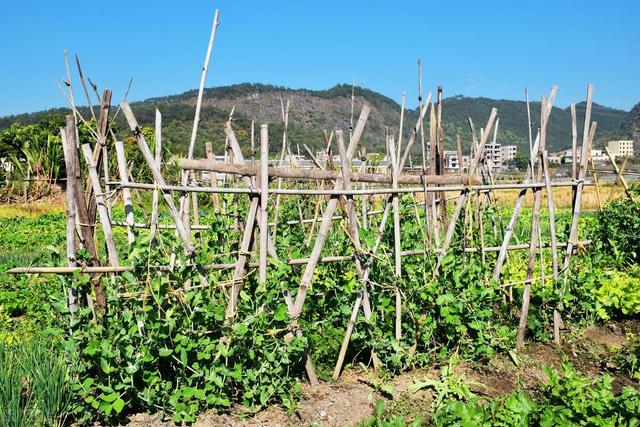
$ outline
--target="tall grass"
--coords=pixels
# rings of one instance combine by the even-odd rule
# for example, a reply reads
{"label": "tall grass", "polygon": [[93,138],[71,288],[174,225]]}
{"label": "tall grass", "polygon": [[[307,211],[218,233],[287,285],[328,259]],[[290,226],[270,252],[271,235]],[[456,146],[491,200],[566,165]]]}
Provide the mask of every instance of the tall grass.
{"label": "tall grass", "polygon": [[64,423],[70,403],[68,386],[69,368],[62,353],[49,346],[39,342],[34,342],[27,345],[0,345],[0,425],[8,427],[37,426],[59,426]]}

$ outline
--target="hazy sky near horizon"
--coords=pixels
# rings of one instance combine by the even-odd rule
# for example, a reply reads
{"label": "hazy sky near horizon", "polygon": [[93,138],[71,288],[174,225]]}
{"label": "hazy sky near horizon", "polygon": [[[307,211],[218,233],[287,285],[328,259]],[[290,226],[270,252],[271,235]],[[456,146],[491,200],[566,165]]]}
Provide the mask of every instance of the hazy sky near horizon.
{"label": "hazy sky near horizon", "polygon": [[[0,11],[0,36],[2,51],[0,58],[0,115],[37,111],[67,104],[53,80],[64,80],[63,49],[80,56],[84,73],[100,86],[114,89],[114,103],[120,102],[130,77],[134,78],[129,97],[132,101],[184,92],[198,86],[215,7],[220,9],[220,22],[206,86],[210,87],[245,82],[258,82],[297,88],[321,89],[352,81],[399,101],[406,90],[408,107],[417,105],[417,58],[423,59],[424,94],[443,84],[445,97],[457,94],[523,100],[526,86],[532,99],[537,100],[555,84],[560,86],[556,104],[561,107],[584,100],[587,83],[594,82],[594,102],[627,110],[640,100],[640,0],[598,1],[543,0],[535,2],[507,1],[390,2],[374,1],[165,1],[130,1],[91,2],[72,0],[63,3],[40,0],[4,0]],[[85,99],[77,83],[76,100]]]}

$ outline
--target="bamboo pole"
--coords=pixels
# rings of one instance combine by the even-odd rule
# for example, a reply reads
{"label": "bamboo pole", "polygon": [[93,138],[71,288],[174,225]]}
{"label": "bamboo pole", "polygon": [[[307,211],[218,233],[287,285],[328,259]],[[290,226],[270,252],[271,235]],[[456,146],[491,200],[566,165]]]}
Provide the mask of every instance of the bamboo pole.
{"label": "bamboo pole", "polygon": [[[131,192],[129,188],[123,187],[122,190],[123,199],[127,229],[128,242],[130,246],[135,241],[135,237],[133,229],[133,225],[135,222],[131,196]],[[122,141],[116,141],[115,143],[117,163],[121,182],[127,182],[128,180],[127,166],[124,146]]]}
{"label": "bamboo pole", "polygon": [[109,215],[106,207],[104,195],[100,186],[100,179],[93,158],[93,153],[89,144],[86,143],[82,145],[82,149],[88,169],[89,175],[93,188],[94,196],[96,201],[97,209],[105,240],[109,262],[111,266],[117,267],[119,263],[111,226]]}
{"label": "bamboo pole", "polygon": [[[323,218],[309,261],[304,271],[298,290],[295,301],[288,313],[292,319],[297,319],[301,313],[309,286],[313,278],[314,271],[328,235],[331,223],[331,219],[334,215],[338,202],[338,198],[332,197],[327,204]],[[349,144],[346,154],[348,158],[352,158],[364,128],[370,109],[367,105],[364,105],[361,112],[357,125]],[[333,189],[337,190],[342,187],[342,180],[337,178]]]}
{"label": "bamboo pole", "polygon": [[[207,159],[212,162],[215,161],[215,158],[212,146],[210,142],[205,143]],[[218,195],[214,192],[212,195],[212,202],[215,214],[220,212],[220,204]],[[217,174],[214,172],[209,172],[210,184],[211,188],[217,188]],[[252,162],[255,162],[255,158],[252,158]]]}
{"label": "bamboo pole", "polygon": [[572,103],[570,106],[572,123],[572,179],[575,180],[577,179],[577,123],[576,104]]}
{"label": "bamboo pole", "polygon": [[[544,173],[548,206],[550,230],[550,234],[552,261],[552,276],[554,283],[558,280],[559,269],[558,254],[558,249],[555,218],[555,210],[553,198],[553,193],[551,188],[550,173],[548,166],[547,151],[543,151],[542,165],[544,169]],[[557,308],[554,308],[553,313],[554,342],[558,345],[560,344],[560,316]]]}
{"label": "bamboo pole", "polygon": [[[527,192],[528,188],[539,188],[545,184],[531,182],[533,172],[530,164],[527,169],[523,183],[524,185],[522,190],[519,194],[510,220],[505,231],[502,244],[502,248],[499,254],[495,265],[493,277],[496,281],[500,280],[503,264],[506,258],[507,252],[506,248],[509,244]],[[555,85],[551,90],[546,110],[542,113],[547,121],[551,112],[554,99],[558,89]],[[539,149],[540,137],[539,133],[535,140],[531,156],[535,156]]]}
{"label": "bamboo pole", "polygon": [[[433,273],[433,277],[437,276],[441,263],[452,241],[455,230],[456,224],[469,196],[469,190],[463,190],[450,219],[442,246],[439,252],[437,261]],[[497,109],[493,108],[487,122],[486,130],[481,137],[480,143],[477,149],[474,157],[469,166],[468,176],[475,176],[477,166],[479,165],[484,153],[484,148],[489,134],[497,115]]]}
{"label": "bamboo pole", "polygon": [[[437,123],[437,133],[436,144],[437,148],[436,157],[436,169],[438,175],[444,175],[445,171],[444,142],[442,123],[442,110],[443,104],[442,97],[443,95],[442,86],[438,86]],[[442,227],[446,229],[448,224],[448,214],[445,193],[441,192],[439,196],[440,200],[439,206],[442,225]]]}
{"label": "bamboo pole", "polygon": [[[614,183],[620,182],[626,194],[630,201],[634,200],[633,196],[625,179],[623,173],[626,163],[627,157],[620,168],[618,166],[614,157],[608,148],[605,148],[605,151],[612,165],[613,169],[616,174],[616,180]],[[612,193],[613,193],[613,188],[611,189]]]}
{"label": "bamboo pole", "polygon": [[261,213],[260,218],[260,234],[259,257],[259,284],[266,285],[267,255],[268,224],[267,211],[269,194],[268,189],[268,124],[262,124],[260,129],[261,133],[261,146],[260,169],[259,181],[260,185],[260,209]]}
{"label": "bamboo pole", "polygon": [[[271,189],[269,194],[296,195],[346,196],[351,195],[355,196],[370,195],[388,195],[396,193],[401,194],[425,192],[425,187],[401,187],[397,189],[389,188],[373,188],[344,190],[346,189],[307,189],[303,188]],[[141,189],[152,190],[156,188],[165,191],[242,194],[259,194],[258,188],[240,188],[226,187],[213,189],[209,187],[195,186],[165,185],[158,185],[147,183],[127,182],[129,183],[110,182],[122,187],[126,186],[133,189]],[[427,193],[440,192],[459,192],[466,189],[476,191],[485,192],[494,190],[525,189],[541,188],[545,187],[545,183],[534,183],[529,181],[520,183],[513,183],[478,185],[471,184],[467,185],[449,185],[442,187],[426,187]],[[575,185],[571,182],[551,182],[552,188],[571,187]],[[590,181],[584,181],[584,187],[595,185]],[[453,196],[446,199],[456,199],[460,196]],[[458,180],[466,181],[466,177]]]}
{"label": "bamboo pole", "polygon": [[[161,188],[166,185],[164,178],[161,174],[155,159],[151,153],[135,117],[128,103],[121,104],[121,109],[127,120],[131,131],[134,133],[139,147],[147,164],[151,171],[154,178],[155,183],[152,188]],[[192,244],[190,236],[174,203],[173,198],[170,193],[163,191],[162,194],[176,227],[178,234],[182,240],[185,252],[190,255],[194,252],[194,248]]]}
{"label": "bamboo pole", "polygon": [[[278,163],[279,167],[283,165],[284,157],[288,147],[288,120],[290,103],[288,99],[285,107],[283,100],[280,100],[281,106],[281,113],[283,125],[282,148]],[[272,240],[275,241],[277,231],[281,194],[276,195],[274,210],[273,231]],[[278,190],[282,188],[282,177],[278,177],[277,188]]]}
{"label": "bamboo pole", "polygon": [[[106,148],[109,125],[109,115],[111,103],[112,93],[110,89],[105,89],[103,95],[99,112],[99,118],[96,127],[96,132],[93,132],[96,142],[93,151],[92,159],[98,170],[105,162],[109,160],[104,158],[107,152]],[[93,194],[94,189],[88,177],[85,185],[86,191],[86,197],[83,203],[86,207],[88,224],[95,224],[97,212],[96,200]],[[91,231],[92,236],[95,232],[95,227],[92,226]],[[77,133],[76,134],[76,140],[80,139]],[[108,182],[108,175],[105,175],[105,178]],[[110,189],[108,185],[104,186],[108,189]]]}
{"label": "bamboo pole", "polygon": [[[76,193],[77,187],[75,166],[76,164],[77,149],[73,142],[75,139],[75,128],[72,126],[75,122],[72,116],[67,116],[68,127],[61,129],[61,137],[63,145],[67,180],[66,197],[66,242],[67,264],[68,268],[73,268],[77,267],[76,254],[76,218],[77,214],[76,201]],[[68,304],[70,312],[74,313],[79,310],[78,301],[78,291],[76,287],[72,285],[67,291]],[[66,138],[70,132],[74,135],[70,138]]]}
{"label": "bamboo pole", "polygon": [[[532,284],[531,282],[534,273],[536,256],[536,248],[538,244],[540,221],[541,199],[541,189],[534,189],[534,202],[531,226],[529,257],[527,269],[527,281],[524,288],[522,305],[516,339],[516,347],[521,349],[524,345],[530,302],[531,288]],[[539,147],[535,155],[536,182],[541,182],[543,178],[542,157],[546,144],[546,130],[548,117],[545,113],[547,109],[547,99],[543,95],[541,103],[541,115]],[[553,99],[548,102],[551,104]],[[532,152],[532,159],[534,158]],[[548,108],[551,109],[552,105]]]}
{"label": "bamboo pole", "polygon": [[[231,126],[231,122],[228,120],[225,126],[225,131],[228,142],[228,147],[231,152],[231,161],[236,165],[241,165],[245,164],[244,156],[241,150],[239,143]],[[243,176],[242,181],[248,188],[241,191],[237,191],[238,193],[243,192],[254,194],[257,200],[260,192],[255,187],[254,181],[249,176]],[[272,239],[268,239],[268,250],[270,255],[277,260],[278,258]],[[212,192],[221,192],[225,193],[230,192],[225,188],[220,189],[208,189]],[[272,194],[286,194],[284,193],[277,193],[276,189],[269,192]],[[256,202],[255,208],[257,209],[259,202]],[[247,214],[248,218],[252,215]],[[253,198],[251,204],[253,207]],[[217,190],[223,190],[221,191],[215,191]]]}
{"label": "bamboo pole", "polygon": [[[117,267],[104,266],[53,267],[46,267],[33,266],[29,267],[17,267],[4,272],[7,274],[90,274],[111,273],[115,274],[134,270],[134,266],[121,266]],[[318,259],[317,263],[334,263],[339,262],[354,261],[354,255],[342,255],[338,256],[323,256]],[[205,270],[227,270],[232,269],[237,265],[234,263],[215,263],[200,266]],[[487,253],[496,253],[500,251],[500,245],[495,247],[475,248],[469,247],[464,249],[464,253],[477,253],[483,250]],[[424,255],[431,252],[427,249],[414,249],[401,251],[401,257]],[[309,262],[309,258],[297,258],[284,261],[287,264],[292,266],[305,265]],[[528,250],[531,245],[527,244],[517,244],[509,245],[507,249],[510,251],[515,251]],[[149,265],[149,270],[166,271],[172,271],[173,267],[169,265],[165,266]],[[585,246],[591,244],[591,240],[578,241],[578,246]],[[252,262],[247,264],[247,266],[254,269],[259,267],[258,262]],[[567,242],[557,243],[557,248],[567,248]],[[379,245],[378,237],[376,235],[376,245],[372,251],[375,254]],[[542,247],[547,249],[552,247],[551,243],[545,242]]]}
{"label": "bamboo pole", "polygon": [[586,175],[586,170],[588,165],[587,161],[597,124],[595,121],[590,126],[592,102],[593,89],[593,85],[589,83],[587,91],[587,103],[585,113],[585,118],[582,149],[580,170],[578,172],[578,179],[576,188],[573,212],[568,243],[563,266],[565,282],[568,278],[568,274],[570,261],[572,255],[574,242],[577,240],[578,225],[581,207],[581,198],[584,185],[583,181]]}
{"label": "bamboo pole", "polygon": [[[194,151],[198,128],[202,103],[204,92],[204,88],[208,71],[211,55],[214,45],[217,28],[219,24],[219,10],[216,8],[214,16],[209,41],[202,69],[200,82],[196,104],[196,108],[188,150],[188,159],[193,158]],[[187,231],[189,230],[189,206],[184,194],[180,200],[180,211],[183,217],[183,222]],[[189,176],[189,172],[183,171],[181,178],[181,185],[187,185]]]}
{"label": "bamboo pole", "polygon": [[[160,112],[157,108],[155,111],[155,155],[154,160],[159,172],[161,169],[162,153],[162,117]],[[152,198],[151,228],[151,241],[155,243],[156,241],[158,226],[158,218],[159,192],[158,188],[154,188]],[[154,178],[154,183],[157,183]]]}
{"label": "bamboo pole", "polygon": [[363,297],[363,292],[359,292],[355,303],[351,313],[347,327],[341,346],[339,353],[338,359],[332,375],[333,379],[336,380],[339,378],[346,353],[358,313]]}

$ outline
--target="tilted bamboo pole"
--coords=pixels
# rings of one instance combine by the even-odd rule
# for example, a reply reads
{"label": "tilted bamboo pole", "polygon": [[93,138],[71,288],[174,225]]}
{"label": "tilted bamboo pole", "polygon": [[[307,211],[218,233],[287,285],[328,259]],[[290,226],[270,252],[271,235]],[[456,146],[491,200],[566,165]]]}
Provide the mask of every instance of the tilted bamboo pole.
{"label": "tilted bamboo pole", "polygon": [[[467,189],[461,192],[461,196],[457,201],[456,206],[448,224],[444,240],[438,256],[437,262],[433,272],[433,276],[436,277],[438,273],[441,263],[448,250],[453,238],[457,221],[463,209],[467,202],[470,193]],[[474,157],[469,165],[468,176],[475,176],[476,170],[484,154],[484,148],[490,131],[493,125],[497,115],[497,109],[493,108],[487,121],[486,130],[482,136]]]}
{"label": "tilted bamboo pole", "polygon": [[[510,220],[505,231],[502,244],[502,249],[499,254],[495,265],[493,277],[496,281],[500,280],[502,269],[507,253],[506,248],[509,244],[527,192],[527,188],[539,188],[545,184],[531,183],[532,173],[531,164],[528,166],[523,185],[524,183],[523,189],[519,194]],[[543,113],[547,121],[551,113],[551,108],[557,92],[557,88],[555,85],[551,90],[549,97],[549,102],[546,109]],[[531,156],[535,156],[539,149],[540,137],[539,133],[535,140]]]}
{"label": "tilted bamboo pole", "polygon": [[88,168],[89,178],[91,181],[96,202],[99,219],[102,226],[109,262],[111,266],[117,267],[119,263],[111,226],[110,219],[106,206],[103,191],[100,185],[100,179],[93,158],[93,153],[89,144],[86,143],[82,145],[82,150]]}
{"label": "tilted bamboo pole", "polygon": [[[128,103],[124,102],[121,106],[121,110],[125,116],[131,130],[135,136],[139,147],[148,166],[152,173],[155,183],[153,188],[166,186],[165,180],[161,174],[154,157],[151,153],[135,117]],[[176,229],[183,242],[184,249],[187,254],[192,254],[194,251],[190,236],[174,203],[173,198],[170,193],[163,191],[162,194],[173,220],[176,225]]]}
{"label": "tilted bamboo pole", "polygon": [[[333,217],[337,207],[338,201],[338,197],[332,197],[328,202],[325,210],[322,223],[320,225],[317,237],[308,263],[304,271],[295,300],[289,312],[290,317],[294,319],[298,318],[301,313],[309,286],[313,278],[314,271],[330,229],[331,219]],[[360,116],[346,153],[347,158],[352,158],[364,128],[371,108],[364,104]],[[340,189],[342,186],[342,179],[337,179],[333,189]]]}
{"label": "tilted bamboo pole", "polygon": [[[190,140],[188,148],[188,157],[190,160],[193,156],[199,122],[205,83],[207,75],[212,51],[214,45],[217,28],[219,24],[219,10],[215,9],[214,16],[210,36],[202,70],[195,110],[194,118]],[[185,194],[180,198],[180,212],[183,217],[183,222],[187,231],[189,230],[189,205]],[[190,173],[184,170],[181,177],[181,185],[187,185]]]}
{"label": "tilted bamboo pole", "polygon": [[[529,256],[527,271],[527,281],[524,288],[522,305],[516,339],[516,347],[521,349],[524,345],[529,309],[532,281],[535,267],[536,249],[538,244],[540,223],[541,197],[541,189],[534,189],[534,202],[531,225]],[[535,155],[536,182],[541,182],[543,178],[542,157],[546,144],[546,129],[548,121],[548,117],[545,113],[547,109],[547,100],[543,95],[541,103],[541,115],[539,147]],[[549,109],[552,109],[552,105],[553,99],[549,99]]]}
{"label": "tilted bamboo pole", "polygon": [[[606,147],[605,151],[612,165],[613,169],[616,174],[616,180],[614,183],[620,182],[626,194],[630,201],[634,200],[633,196],[625,179],[623,173],[628,158],[625,159],[621,167],[618,167],[617,162],[616,164],[615,158],[611,153],[608,147]],[[611,193],[613,193],[613,189],[612,187]]]}

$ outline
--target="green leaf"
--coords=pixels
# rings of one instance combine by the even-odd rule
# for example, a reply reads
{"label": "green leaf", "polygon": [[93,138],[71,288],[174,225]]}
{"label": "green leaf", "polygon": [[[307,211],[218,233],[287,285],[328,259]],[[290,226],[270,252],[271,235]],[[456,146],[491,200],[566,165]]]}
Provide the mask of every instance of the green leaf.
{"label": "green leaf", "polygon": [[119,398],[114,402],[113,402],[112,406],[115,411],[115,412],[119,414],[121,412],[125,405],[125,401],[120,398]]}
{"label": "green leaf", "polygon": [[107,360],[101,357],[100,360],[100,366],[102,370],[105,374],[109,374],[113,372],[113,370],[107,361]]}
{"label": "green leaf", "polygon": [[173,352],[173,350],[168,348],[162,348],[160,349],[159,350],[159,355],[162,357],[166,357],[170,356]]}
{"label": "green leaf", "polygon": [[248,331],[248,327],[247,325],[243,323],[239,323],[234,326],[234,329],[235,333],[241,336],[245,335]]}

